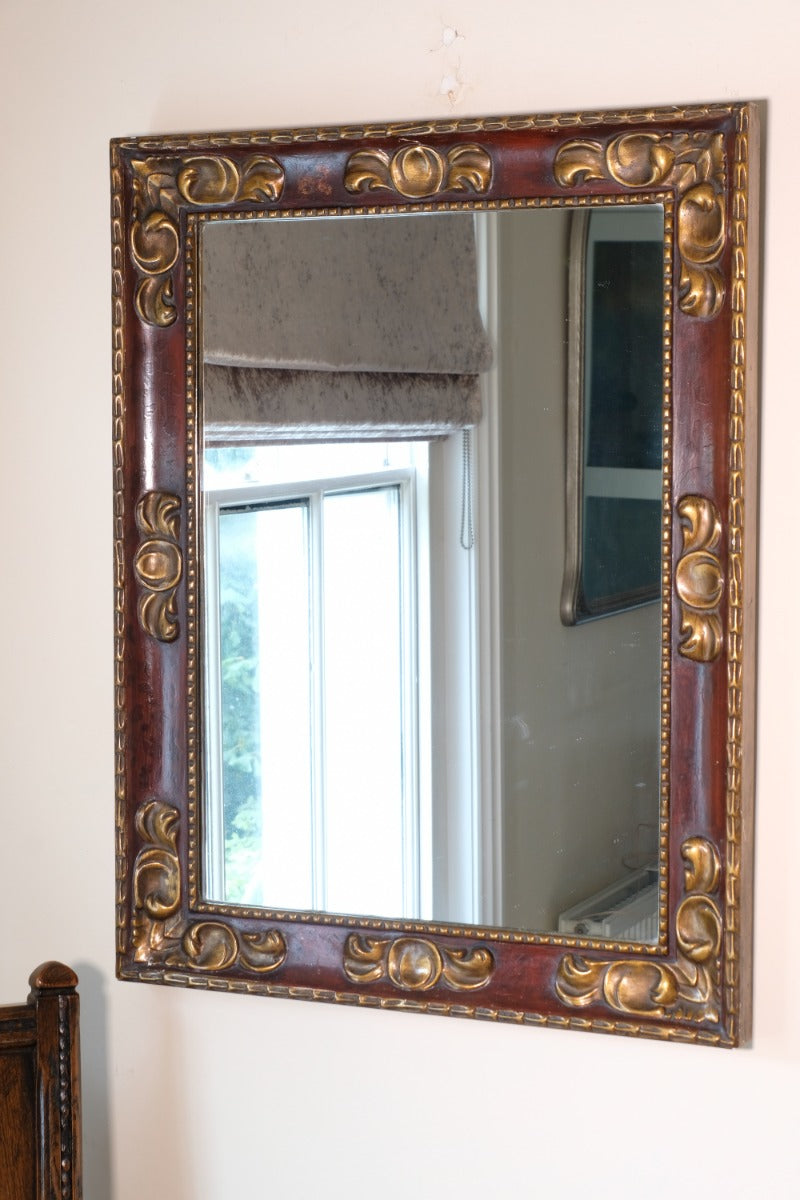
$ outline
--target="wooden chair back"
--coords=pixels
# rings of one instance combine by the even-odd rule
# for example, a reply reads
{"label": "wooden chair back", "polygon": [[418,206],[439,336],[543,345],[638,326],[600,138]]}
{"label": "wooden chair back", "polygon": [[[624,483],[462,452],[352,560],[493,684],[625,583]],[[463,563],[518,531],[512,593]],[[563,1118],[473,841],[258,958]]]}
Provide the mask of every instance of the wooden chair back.
{"label": "wooden chair back", "polygon": [[26,1004],[0,1006],[0,1197],[4,1200],[81,1200],[81,1126],[80,1099],[79,1000],[76,990],[77,976],[67,965],[48,961],[30,976],[31,991]]}

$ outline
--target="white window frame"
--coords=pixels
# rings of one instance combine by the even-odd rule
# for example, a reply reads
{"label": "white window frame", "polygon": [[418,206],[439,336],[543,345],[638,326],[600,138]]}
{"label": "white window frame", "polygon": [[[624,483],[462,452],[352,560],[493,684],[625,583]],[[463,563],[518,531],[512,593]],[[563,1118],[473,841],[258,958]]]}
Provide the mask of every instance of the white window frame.
{"label": "white window frame", "polygon": [[[479,841],[475,873],[477,893],[481,900],[481,922],[499,926],[505,923],[502,908],[503,886],[503,719],[502,558],[500,471],[501,398],[502,394],[499,357],[496,352],[491,368],[482,375],[483,417],[475,431],[474,457],[477,465],[475,486],[476,572],[477,579],[475,625],[478,632],[475,645],[478,731],[475,741],[478,758],[475,768],[478,790],[475,817]],[[498,212],[486,212],[475,224],[480,312],[490,341],[495,348],[501,345],[499,325]]]}
{"label": "white window frame", "polygon": [[[204,493],[206,662],[205,669],[206,744],[205,761],[206,798],[205,815],[211,836],[206,839],[206,893],[214,900],[229,902],[225,894],[225,859],[220,660],[219,521],[223,510],[296,502],[308,504],[311,608],[316,617],[311,623],[316,662],[325,663],[320,646],[324,584],[322,568],[321,507],[324,496],[398,487],[403,669],[402,700],[403,713],[402,750],[403,900],[401,916],[406,919],[424,919],[430,916],[432,867],[430,759],[430,630],[427,468],[421,457],[414,468],[388,468],[382,471],[277,484],[257,484],[209,489]],[[311,703],[312,783],[312,908],[326,911],[326,839],[323,773],[324,739],[323,673],[315,671]]]}
{"label": "white window frame", "polygon": [[[435,919],[458,924],[502,924],[502,682],[500,494],[499,461],[501,409],[498,359],[482,377],[483,417],[470,432],[474,542],[467,551],[462,545],[464,482],[463,431],[432,447],[430,481],[431,495],[432,595],[437,596],[442,618],[431,636],[434,704],[432,768],[435,876],[433,886]],[[491,343],[498,346],[497,216],[485,212],[475,224],[480,314]]]}

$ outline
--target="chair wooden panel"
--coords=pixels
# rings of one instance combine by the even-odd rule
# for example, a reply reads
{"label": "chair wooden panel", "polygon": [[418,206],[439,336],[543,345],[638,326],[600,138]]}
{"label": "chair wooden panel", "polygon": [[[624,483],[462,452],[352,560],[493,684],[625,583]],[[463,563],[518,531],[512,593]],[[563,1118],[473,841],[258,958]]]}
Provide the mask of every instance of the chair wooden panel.
{"label": "chair wooden panel", "polygon": [[80,1200],[82,1195],[81,1176],[79,1001],[76,991],[77,977],[70,968],[54,961],[40,967],[30,976],[31,991],[27,1003],[0,1007],[0,1197],[4,1200]]}

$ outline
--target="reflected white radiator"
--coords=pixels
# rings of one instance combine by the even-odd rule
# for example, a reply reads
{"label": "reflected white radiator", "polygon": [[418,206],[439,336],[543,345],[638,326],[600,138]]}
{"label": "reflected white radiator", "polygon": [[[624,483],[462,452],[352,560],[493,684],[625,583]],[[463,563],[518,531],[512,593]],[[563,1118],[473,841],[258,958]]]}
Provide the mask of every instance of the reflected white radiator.
{"label": "reflected white radiator", "polygon": [[559,915],[558,933],[602,938],[617,941],[656,942],[658,937],[658,868],[648,867],[639,870],[576,904]]}

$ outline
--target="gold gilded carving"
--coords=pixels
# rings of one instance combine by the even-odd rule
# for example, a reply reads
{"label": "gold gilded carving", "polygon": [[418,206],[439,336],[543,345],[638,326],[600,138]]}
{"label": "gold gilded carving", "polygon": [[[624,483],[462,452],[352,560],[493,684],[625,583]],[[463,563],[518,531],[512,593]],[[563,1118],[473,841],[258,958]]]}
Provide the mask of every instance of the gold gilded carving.
{"label": "gold gilded carving", "polygon": [[676,913],[677,958],[675,962],[663,963],[651,960],[588,960],[576,955],[565,955],[558,967],[555,986],[558,997],[567,1005],[578,1008],[600,1003],[626,1015],[664,1017],[693,1022],[718,1022],[720,1018],[719,958],[722,942],[722,921],[718,902],[714,896],[720,880],[720,860],[716,849],[706,838],[692,837],[683,843],[686,894]]}
{"label": "gold gilded carving", "polygon": [[373,982],[387,977],[398,988],[409,991],[427,991],[442,981],[453,990],[474,990],[483,986],[489,981],[495,965],[494,957],[486,947],[456,950],[438,946],[428,939],[404,937],[396,939],[382,938],[352,934],[348,938],[345,946],[344,965],[345,974],[354,983]]}
{"label": "gold gilded carving", "polygon": [[136,524],[143,538],[134,558],[134,572],[141,591],[138,608],[140,623],[145,631],[158,640],[166,642],[174,641],[180,631],[177,619],[176,591],[182,575],[183,560],[178,541],[180,513],[180,499],[172,494],[153,491],[142,496],[136,507]]}
{"label": "gold gilded carving", "polygon": [[176,160],[152,158],[133,161],[133,219],[131,223],[130,246],[132,259],[139,273],[143,275],[135,290],[135,309],[141,320],[154,326],[167,327],[176,319],[171,272],[179,255],[178,223],[181,207],[187,204],[197,206],[221,205],[249,201],[261,204],[275,201],[281,197],[285,178],[283,167],[272,156],[252,155],[240,165],[223,156],[195,155]]}
{"label": "gold gilded carving", "polygon": [[429,146],[414,143],[402,147],[391,155],[382,150],[363,150],[350,156],[345,169],[345,187],[352,193],[382,189],[394,190],[406,198],[417,199],[432,197],[443,191],[473,191],[478,194],[485,193],[490,186],[492,170],[491,160],[487,151],[475,144],[453,147],[444,155]]}
{"label": "gold gilded carving", "polygon": [[137,269],[146,276],[138,284],[135,294],[135,307],[139,318],[153,325],[167,326],[175,320],[175,313],[172,297],[172,281],[169,273],[177,260],[179,249],[179,239],[177,225],[164,213],[154,209],[142,221],[135,220],[131,226],[130,239],[131,254]]}
{"label": "gold gilded carving", "polygon": [[678,649],[682,655],[698,662],[710,662],[718,657],[723,647],[723,629],[719,606],[724,594],[724,580],[719,556],[716,552],[721,541],[722,531],[720,517],[715,505],[708,499],[698,496],[685,496],[678,502],[677,510],[681,520],[683,536],[683,552],[676,567],[675,586],[681,605],[681,642]]}
{"label": "gold gilded carving", "polygon": [[139,284],[135,293],[135,309],[140,319],[149,324],[165,327],[172,323],[175,318],[171,276],[164,278],[145,278]]}
{"label": "gold gilded carving", "polygon": [[279,931],[273,929],[258,933],[236,933],[226,925],[214,920],[187,922],[180,916],[181,878],[177,846],[179,814],[176,808],[162,801],[151,800],[144,803],[137,812],[135,822],[136,830],[143,843],[134,863],[132,936],[134,960],[149,966],[186,967],[202,972],[222,971],[237,965],[255,973],[269,972],[280,966],[286,956],[286,944]]}
{"label": "gold gilded carving", "polygon": [[163,212],[151,211],[143,221],[134,221],[131,228],[130,240],[132,256],[139,270],[149,275],[155,275],[169,270],[177,260],[179,249],[179,241],[177,227]]}
{"label": "gold gilded carving", "polygon": [[619,135],[606,146],[598,140],[581,139],[568,142],[556,155],[554,174],[559,185],[569,187],[592,180],[612,180],[627,188],[675,187],[679,195],[677,211],[677,241],[681,262],[679,303],[681,310],[689,316],[711,318],[720,312],[725,293],[719,261],[725,246],[726,229],[724,201],[725,165],[722,134],[694,133],[660,134],[654,131],[638,131]]}
{"label": "gold gilded carving", "polygon": [[283,168],[274,158],[266,156],[254,156],[246,160],[239,169],[229,158],[197,156],[184,159],[176,178],[178,191],[186,202],[193,205],[212,205],[230,203],[247,200],[259,203],[273,202],[280,198],[283,190],[285,175]]}

